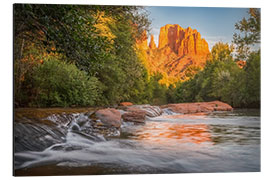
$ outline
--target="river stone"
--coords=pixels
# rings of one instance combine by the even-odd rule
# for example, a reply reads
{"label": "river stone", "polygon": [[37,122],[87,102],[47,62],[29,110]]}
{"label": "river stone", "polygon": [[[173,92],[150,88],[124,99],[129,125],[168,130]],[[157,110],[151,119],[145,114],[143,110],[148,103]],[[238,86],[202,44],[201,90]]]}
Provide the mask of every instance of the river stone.
{"label": "river stone", "polygon": [[104,109],[101,109],[97,111],[96,110],[96,114],[95,112],[97,118],[100,119],[100,120],[104,125],[111,126],[119,128],[121,125],[121,113],[117,110],[113,108],[108,108]]}
{"label": "river stone", "polygon": [[125,113],[122,115],[122,119],[125,121],[136,122],[140,123],[144,123],[145,122],[146,112],[141,110],[135,110],[137,111],[133,111]]}

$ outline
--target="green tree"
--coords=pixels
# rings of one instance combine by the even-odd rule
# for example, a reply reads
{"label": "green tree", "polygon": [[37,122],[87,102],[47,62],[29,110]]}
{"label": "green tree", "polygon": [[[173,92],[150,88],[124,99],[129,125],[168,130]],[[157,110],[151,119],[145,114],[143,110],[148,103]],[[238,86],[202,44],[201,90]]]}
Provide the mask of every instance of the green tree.
{"label": "green tree", "polygon": [[181,83],[177,87],[176,93],[177,101],[182,102],[192,102],[205,101],[220,100],[229,103],[235,107],[241,105],[242,99],[245,97],[240,93],[243,88],[244,79],[243,76],[244,70],[239,68],[233,60],[232,54],[233,48],[226,44],[219,42],[213,46],[211,53],[211,58],[207,62],[203,70],[197,73],[193,78]]}
{"label": "green tree", "polygon": [[260,51],[256,51],[258,52],[253,52],[249,55],[245,69],[246,73],[246,96],[247,94],[246,100],[249,107],[260,107],[260,65]]}
{"label": "green tree", "polygon": [[244,100],[244,104],[249,107],[260,107],[260,47],[258,51],[251,51],[251,46],[258,45],[260,44],[261,34],[260,29],[261,31],[261,14],[260,9],[250,8],[248,13],[249,15],[248,19],[244,18],[241,21],[235,25],[236,29],[240,31],[240,34],[234,34],[234,38],[233,42],[237,45],[237,58],[246,60],[246,65],[244,69],[245,71],[245,81],[244,90],[241,96],[245,96]]}
{"label": "green tree", "polygon": [[150,88],[152,92],[152,96],[150,100],[151,103],[154,104],[158,105],[165,104],[167,103],[167,99],[166,95],[167,89],[166,85],[162,84],[159,83],[159,82],[162,78],[163,77],[162,74],[158,73],[153,75],[152,75],[149,82],[150,86],[148,87]]}
{"label": "green tree", "polygon": [[100,96],[102,93],[101,85],[97,78],[93,77],[89,77],[85,72],[81,71],[73,64],[69,64],[59,60],[52,58],[45,61],[44,64],[41,64],[35,67],[32,74],[33,82],[33,97],[29,103],[33,106],[43,107],[52,106],[93,106],[100,100]]}
{"label": "green tree", "polygon": [[261,20],[260,9],[252,8],[250,8],[248,12],[249,16],[248,19],[244,18],[239,22],[235,24],[235,29],[240,31],[240,33],[235,33],[233,36],[233,42],[237,45],[236,49],[237,53],[237,59],[247,60],[250,52],[250,46],[255,44],[259,44],[260,42],[261,35],[260,34],[261,24]]}
{"label": "green tree", "polygon": [[234,49],[233,45],[229,46],[229,45],[230,44],[226,43],[219,42],[217,43],[212,47],[210,59],[218,61],[223,61],[230,60],[234,57],[232,57],[232,53]]}
{"label": "green tree", "polygon": [[[53,50],[65,54],[70,62],[74,62],[79,68],[84,70],[92,75],[94,75],[100,64],[104,63],[109,57],[110,44],[105,37],[100,36],[96,30],[95,26],[96,20],[93,15],[98,8],[97,6],[62,5],[31,4],[14,4],[14,23],[15,25],[14,30],[15,38],[27,39],[31,41],[39,38],[40,42],[46,47],[51,46],[51,42],[57,47]],[[51,49],[49,48],[46,50],[51,51]]]}
{"label": "green tree", "polygon": [[[33,66],[27,66],[30,68],[23,68],[27,64],[20,61],[25,58],[26,48],[25,44],[35,44],[34,49],[42,48],[43,50],[38,56],[48,53],[58,53],[64,56],[62,60],[76,65],[79,70],[81,70],[91,77],[96,77],[102,84],[102,97],[97,104],[102,105],[114,104],[124,100],[128,100],[132,99],[135,102],[143,101],[143,93],[146,87],[147,77],[145,73],[145,69],[142,65],[141,61],[137,56],[134,49],[135,39],[138,38],[143,30],[148,28],[149,24],[147,16],[142,7],[130,6],[92,6],[70,5],[55,5],[33,4],[14,4],[14,18],[15,54],[16,78],[15,85],[16,93],[26,91],[26,85],[22,86],[20,80],[23,74],[33,74],[32,69],[39,64],[37,63]],[[109,17],[112,21],[104,25],[108,27],[113,34],[112,38],[103,35],[101,30],[96,27],[102,17]],[[31,91],[32,78],[28,75],[29,89],[27,92]],[[27,69],[27,72],[22,72],[22,69]]]}
{"label": "green tree", "polygon": [[[114,19],[114,23],[107,24],[115,37],[113,40],[113,47],[111,51],[111,56],[110,60],[107,65],[102,66],[98,72],[97,76],[100,80],[106,87],[104,95],[108,101],[105,103],[110,104],[116,104],[122,101],[132,101],[135,103],[140,103],[146,101],[143,99],[146,86],[147,77],[145,68],[136,53],[135,48],[136,38],[139,37],[140,33],[142,27],[147,28],[147,21],[146,17],[139,15],[133,14],[134,11],[138,10],[138,8],[130,7],[116,7],[106,6],[101,9],[105,11],[105,16],[111,17]],[[138,22],[136,22],[138,18],[142,20],[140,28],[137,25]],[[146,23],[145,25],[142,24]]]}

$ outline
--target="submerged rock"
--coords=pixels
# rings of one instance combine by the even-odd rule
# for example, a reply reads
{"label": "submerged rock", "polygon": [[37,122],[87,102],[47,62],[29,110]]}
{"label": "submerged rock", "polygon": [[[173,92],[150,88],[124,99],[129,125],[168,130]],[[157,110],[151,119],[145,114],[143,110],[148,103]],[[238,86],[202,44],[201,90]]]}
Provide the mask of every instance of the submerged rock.
{"label": "submerged rock", "polygon": [[41,151],[50,146],[54,144],[61,143],[65,141],[66,134],[67,132],[67,128],[61,128],[35,123],[21,123],[15,122],[14,125],[14,131],[15,149],[14,147],[15,152],[26,151],[31,151],[29,150],[36,151]]}
{"label": "submerged rock", "polygon": [[207,112],[220,111],[230,111],[234,109],[228,104],[224,103],[220,101],[211,101],[213,102],[208,102],[192,103],[188,103],[170,104],[161,106],[161,108],[166,108],[176,113],[182,113],[186,114],[195,113]]}
{"label": "submerged rock", "polygon": [[95,114],[96,116],[104,125],[111,126],[118,128],[120,128],[121,124],[121,113],[117,110],[113,108],[109,108],[105,109],[101,109],[97,111],[96,112]]}

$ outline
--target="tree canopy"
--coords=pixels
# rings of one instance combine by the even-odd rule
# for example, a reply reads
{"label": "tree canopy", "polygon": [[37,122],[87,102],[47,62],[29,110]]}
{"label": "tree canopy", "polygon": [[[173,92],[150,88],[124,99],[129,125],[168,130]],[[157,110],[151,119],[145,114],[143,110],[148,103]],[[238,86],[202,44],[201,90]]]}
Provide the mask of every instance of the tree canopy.
{"label": "tree canopy", "polygon": [[[150,21],[146,12],[143,7],[133,6],[100,6],[29,4],[14,4],[14,79],[15,105],[21,107],[29,106],[34,107],[69,106],[107,106],[117,104],[122,101],[131,101],[135,103],[148,103],[157,104],[219,100],[226,102],[235,107],[260,107],[260,50],[252,51],[251,46],[255,45],[260,43],[260,9],[249,9],[249,19],[244,18],[235,24],[235,28],[239,33],[234,34],[233,45],[219,42],[214,45],[208,60],[204,68],[199,68],[194,65],[189,67],[186,73],[187,80],[167,87],[159,83],[165,74],[149,74],[146,68],[150,65],[145,62],[144,55],[136,47],[136,42],[141,39],[145,31],[149,30]],[[235,61],[246,60],[245,66],[240,68]],[[237,58],[233,58],[235,53]]]}
{"label": "tree canopy", "polygon": [[252,8],[250,8],[248,12],[249,17],[247,18],[249,19],[243,18],[242,20],[235,24],[235,29],[239,31],[239,33],[235,33],[233,36],[233,41],[237,46],[236,45],[237,55],[237,59],[247,60],[250,52],[250,48],[252,45],[259,44],[261,39],[261,32],[260,34],[261,26],[261,20],[260,9]]}

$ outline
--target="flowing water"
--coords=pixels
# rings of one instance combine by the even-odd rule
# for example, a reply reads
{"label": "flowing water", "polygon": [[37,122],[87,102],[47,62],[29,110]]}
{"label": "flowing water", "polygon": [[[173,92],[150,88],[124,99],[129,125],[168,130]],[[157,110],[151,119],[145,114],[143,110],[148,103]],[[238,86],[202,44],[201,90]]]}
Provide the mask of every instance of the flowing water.
{"label": "flowing water", "polygon": [[[260,171],[260,116],[258,111],[244,110],[235,110],[232,112],[217,112],[210,115],[187,115],[175,114],[169,111],[165,111],[162,116],[151,118],[147,118],[145,124],[136,124],[124,122],[119,131],[115,130],[111,135],[105,137],[99,133],[95,133],[91,123],[91,119],[87,115],[78,113],[68,117],[53,116],[47,117],[48,121],[52,121],[56,125],[17,123],[14,124],[15,136],[15,148],[14,161],[15,175],[72,175],[95,174],[121,174],[180,173],[226,172],[255,172]],[[70,121],[60,120],[60,118],[69,120]]]}

